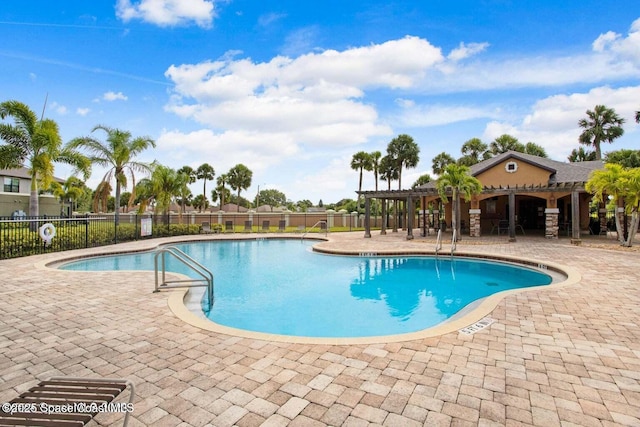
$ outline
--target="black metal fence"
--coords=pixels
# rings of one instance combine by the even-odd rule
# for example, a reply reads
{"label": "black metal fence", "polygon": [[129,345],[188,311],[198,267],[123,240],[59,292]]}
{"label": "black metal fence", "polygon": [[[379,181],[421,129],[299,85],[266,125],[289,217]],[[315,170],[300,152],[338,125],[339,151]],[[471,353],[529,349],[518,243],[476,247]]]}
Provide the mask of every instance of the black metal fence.
{"label": "black metal fence", "polygon": [[116,227],[113,215],[87,215],[70,218],[46,216],[42,217],[22,217],[18,218],[0,217],[0,259],[6,259],[38,254],[84,248],[94,247],[147,238],[200,233],[200,225],[176,224],[171,224],[171,218],[166,216],[140,215],[126,215]]}

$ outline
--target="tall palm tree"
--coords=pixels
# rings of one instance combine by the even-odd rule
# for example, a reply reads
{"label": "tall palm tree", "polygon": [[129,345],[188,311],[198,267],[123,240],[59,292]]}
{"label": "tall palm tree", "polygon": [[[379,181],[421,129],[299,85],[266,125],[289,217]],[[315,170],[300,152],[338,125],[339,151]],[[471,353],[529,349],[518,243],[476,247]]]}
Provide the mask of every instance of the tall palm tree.
{"label": "tall palm tree", "polygon": [[624,119],[617,115],[614,109],[601,105],[596,105],[593,111],[589,110],[585,111],[588,117],[579,120],[578,125],[584,129],[579,137],[579,142],[585,145],[594,147],[596,154],[596,160],[601,160],[601,143],[604,142],[612,143],[617,138],[623,135],[624,131],[623,127]]}
{"label": "tall palm tree", "polygon": [[393,160],[398,171],[398,189],[402,188],[401,178],[402,180],[402,168],[412,168],[416,167],[419,161],[419,154],[420,150],[418,146],[414,141],[412,137],[406,134],[400,134],[389,143],[387,147],[387,153]]}
{"label": "tall palm tree", "polygon": [[388,190],[391,190],[391,182],[398,179],[398,170],[395,163],[391,157],[387,155],[381,158],[379,170],[380,174],[380,179],[386,181],[388,185]]}
{"label": "tall palm tree", "polygon": [[37,118],[36,114],[26,105],[18,101],[11,100],[0,103],[0,119],[12,118],[14,123],[0,123],[0,139],[6,143],[0,146],[0,168],[25,167],[29,170],[31,182],[29,204],[29,216],[39,216],[39,188],[49,188],[53,180],[54,166],[55,162],[65,163],[71,165],[87,179],[89,175],[90,165],[88,159],[73,149],[62,145],[57,123],[51,119]]}
{"label": "tall palm tree", "polygon": [[448,203],[447,192],[451,191],[453,201],[452,210],[452,219],[457,239],[460,239],[460,196],[462,196],[468,201],[472,195],[482,193],[482,185],[478,179],[470,175],[470,170],[468,166],[452,164],[446,166],[442,175],[438,178],[436,186],[443,202]]}
{"label": "tall palm tree", "polygon": [[186,182],[183,175],[179,174],[173,169],[169,167],[154,163],[152,166],[152,171],[150,181],[151,192],[156,202],[155,206],[156,212],[160,212],[164,214],[168,212],[174,198],[179,196],[182,189],[182,185]]}
{"label": "tall palm tree", "polygon": [[455,163],[455,159],[452,156],[445,152],[441,152],[441,153],[435,156],[432,160],[432,169],[433,173],[437,175],[441,175],[445,170],[446,166],[450,165]]}
{"label": "tall palm tree", "polygon": [[215,171],[213,167],[206,162],[198,167],[196,171],[196,175],[197,179],[203,179],[203,191],[202,195],[204,200],[207,200],[206,193],[206,182],[209,180],[213,180],[215,176]]}
{"label": "tall palm tree", "polygon": [[626,169],[624,178],[625,200],[627,211],[631,213],[631,221],[626,240],[622,246],[631,247],[638,229],[640,208],[640,168],[634,168],[632,169]]}
{"label": "tall palm tree", "polygon": [[374,175],[375,187],[375,191],[378,191],[378,182],[380,170],[380,164],[382,156],[382,153],[379,151],[374,151],[370,153],[369,153],[371,161],[371,171],[373,171]]}
{"label": "tall palm tree", "polygon": [[228,190],[226,189],[226,185],[228,182],[228,175],[226,174],[222,174],[218,177],[217,182],[217,192],[219,193],[220,203],[220,209],[225,203],[226,197]]}
{"label": "tall palm tree", "polygon": [[[599,203],[605,202],[605,196],[611,197],[611,201],[617,206],[619,199],[625,195],[625,184],[624,180],[626,172],[624,167],[618,164],[612,163],[606,163],[603,169],[596,170],[592,172],[589,179],[585,185],[585,189],[589,192],[593,194],[593,200]],[[622,226],[619,216],[616,211],[615,218],[616,228],[619,240],[622,244],[624,240],[623,232],[621,234]]]}
{"label": "tall palm tree", "polygon": [[359,172],[358,201],[358,207],[360,204],[360,193],[362,190],[363,170],[371,170],[371,164],[372,160],[370,154],[363,151],[359,151],[353,155],[351,162],[351,169]]}
{"label": "tall palm tree", "polygon": [[545,149],[541,146],[535,143],[531,142],[527,142],[524,147],[524,153],[540,157],[547,158],[548,156]]}
{"label": "tall palm tree", "polygon": [[92,133],[99,130],[106,133],[106,141],[102,142],[90,136],[75,138],[68,143],[67,147],[71,149],[83,149],[88,152],[91,163],[108,169],[101,182],[109,182],[115,179],[115,225],[119,226],[120,202],[122,188],[126,188],[130,177],[132,190],[129,206],[134,202],[136,185],[135,172],[149,172],[150,166],[135,160],[136,156],[150,147],[155,147],[155,141],[148,137],[139,137],[133,138],[130,132],[97,124],[92,130]]}
{"label": "tall palm tree", "polygon": [[252,171],[242,164],[238,164],[230,169],[228,173],[228,183],[230,184],[231,188],[237,191],[238,207],[238,211],[239,213],[240,201],[240,194],[242,189],[247,189],[251,186],[252,176]]}

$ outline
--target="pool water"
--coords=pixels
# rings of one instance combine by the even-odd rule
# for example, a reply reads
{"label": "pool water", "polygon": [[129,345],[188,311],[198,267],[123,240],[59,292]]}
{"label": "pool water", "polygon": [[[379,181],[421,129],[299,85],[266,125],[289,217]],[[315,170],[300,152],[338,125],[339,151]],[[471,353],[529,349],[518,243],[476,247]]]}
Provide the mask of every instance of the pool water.
{"label": "pool water", "polygon": [[[213,309],[206,315],[214,322],[227,326],[254,331],[284,335],[318,337],[365,337],[409,333],[431,327],[446,320],[474,301],[504,290],[550,284],[551,276],[537,270],[504,263],[474,259],[420,256],[382,257],[358,257],[323,255],[310,250],[314,242],[281,239],[199,242],[174,245],[214,272],[215,294]],[[68,270],[154,270],[153,252],[76,260],[61,267]],[[166,269],[188,275],[189,271],[170,259]]]}

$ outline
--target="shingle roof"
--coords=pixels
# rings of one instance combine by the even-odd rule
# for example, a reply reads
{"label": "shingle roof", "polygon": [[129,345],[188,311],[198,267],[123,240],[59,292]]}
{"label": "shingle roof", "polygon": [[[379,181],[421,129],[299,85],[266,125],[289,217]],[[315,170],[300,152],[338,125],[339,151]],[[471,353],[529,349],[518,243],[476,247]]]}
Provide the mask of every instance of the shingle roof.
{"label": "shingle roof", "polygon": [[[586,182],[589,178],[590,173],[595,170],[601,169],[605,166],[603,161],[590,161],[569,163],[513,151],[507,151],[489,159],[480,162],[470,167],[471,175],[476,176],[502,162],[509,159],[516,159],[544,169],[550,172],[549,184],[577,183]],[[435,188],[436,182],[432,181],[417,188]]]}

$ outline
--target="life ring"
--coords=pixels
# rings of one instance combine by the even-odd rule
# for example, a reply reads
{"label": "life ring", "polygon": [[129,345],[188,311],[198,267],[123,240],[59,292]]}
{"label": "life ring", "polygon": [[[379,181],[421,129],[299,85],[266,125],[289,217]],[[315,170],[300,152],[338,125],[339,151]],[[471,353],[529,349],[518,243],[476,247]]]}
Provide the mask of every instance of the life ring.
{"label": "life ring", "polygon": [[46,244],[48,247],[50,244],[52,239],[55,237],[56,233],[56,229],[54,225],[50,223],[44,223],[39,229],[39,234],[40,236]]}

